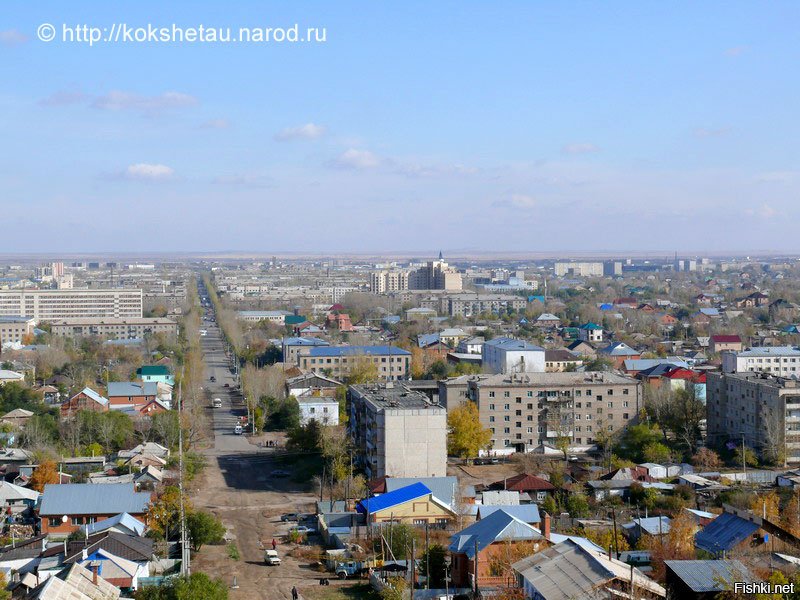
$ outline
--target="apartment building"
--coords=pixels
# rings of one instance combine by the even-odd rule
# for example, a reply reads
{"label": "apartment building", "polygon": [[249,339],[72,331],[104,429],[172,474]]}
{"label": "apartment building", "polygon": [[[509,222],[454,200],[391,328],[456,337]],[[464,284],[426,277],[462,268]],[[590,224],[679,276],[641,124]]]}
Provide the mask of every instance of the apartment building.
{"label": "apartment building", "polygon": [[[554,265],[554,272],[557,277],[571,276],[592,277],[602,277],[604,274],[604,262],[556,262]],[[621,271],[621,263],[620,265],[620,273]]]}
{"label": "apartment building", "polygon": [[301,349],[297,357],[298,365],[302,370],[320,372],[330,377],[341,380],[350,376],[353,369],[363,365],[365,361],[375,365],[379,378],[388,381],[408,379],[410,371],[411,352],[392,346],[345,346],[329,347],[319,346]]}
{"label": "apartment building", "polygon": [[256,323],[262,321],[266,321],[280,325],[284,325],[286,316],[292,314],[291,312],[279,310],[263,311],[246,310],[244,311],[239,311],[237,314],[238,319],[247,322]]}
{"label": "apartment building", "polygon": [[442,294],[425,298],[420,301],[420,307],[432,309],[441,315],[458,316],[467,318],[485,313],[498,313],[513,310],[519,311],[527,308],[527,300],[521,296],[498,294],[466,293]]}
{"label": "apartment building", "polygon": [[370,273],[370,289],[373,293],[380,294],[399,292],[409,290],[461,290],[463,286],[462,276],[457,270],[444,261],[441,252],[437,260],[427,262],[424,266],[417,269],[384,269]]}
{"label": "apartment building", "polygon": [[16,316],[0,316],[0,347],[8,343],[17,344],[21,343],[25,336],[32,335],[36,321],[32,318]]}
{"label": "apartment building", "polygon": [[376,294],[383,294],[409,290],[409,283],[410,271],[403,269],[385,269],[370,273],[370,290]]}
{"label": "apartment building", "polygon": [[292,337],[283,339],[281,343],[283,360],[285,365],[299,365],[299,357],[301,353],[315,347],[326,347],[331,345],[328,341],[313,337]]}
{"label": "apartment building", "polygon": [[[599,431],[618,432],[636,420],[643,403],[641,381],[609,372],[555,372],[467,376],[467,400],[477,404],[482,425],[493,431],[491,451],[499,453],[524,452],[532,450],[542,443],[554,443],[557,438],[567,436],[573,446],[592,446]],[[464,381],[461,377],[444,381],[445,388],[451,380],[455,389],[446,393],[447,402],[457,404]]]}
{"label": "apartment building", "polygon": [[61,337],[74,337],[97,336],[120,340],[135,339],[154,334],[163,334],[176,337],[178,330],[177,321],[167,318],[141,318],[79,318],[52,320],[51,325],[51,331],[53,335]]}
{"label": "apartment building", "polygon": [[800,349],[792,346],[777,346],[773,347],[756,347],[743,350],[739,352],[731,351],[723,351],[721,355],[723,372],[730,373],[757,372],[763,372],[786,377],[794,375],[800,375]]}
{"label": "apartment building", "polygon": [[758,372],[726,373],[708,372],[707,377],[707,434],[710,444],[730,442],[737,444],[743,443],[754,450],[760,457],[772,461],[792,463],[800,463],[800,382],[794,379]]}
{"label": "apartment building", "polygon": [[545,372],[545,348],[531,344],[526,341],[504,337],[500,337],[484,342],[482,349],[482,364],[485,370],[494,373],[534,372]]}
{"label": "apartment building", "polygon": [[0,316],[24,316],[40,321],[50,321],[60,319],[91,318],[142,318],[142,289],[117,289],[13,290],[0,290]]}
{"label": "apartment building", "polygon": [[387,382],[379,385],[362,385],[350,386],[348,390],[348,428],[356,453],[355,459],[370,480],[386,476],[393,477],[442,477],[446,475],[446,461],[447,415],[445,407],[432,403],[424,393],[415,391],[400,383]]}

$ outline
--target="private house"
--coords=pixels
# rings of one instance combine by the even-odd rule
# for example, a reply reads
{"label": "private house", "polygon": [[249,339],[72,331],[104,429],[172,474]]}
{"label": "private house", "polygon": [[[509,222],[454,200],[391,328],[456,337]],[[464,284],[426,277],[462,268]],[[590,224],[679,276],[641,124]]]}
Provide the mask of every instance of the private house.
{"label": "private house", "polygon": [[0,369],[0,387],[8,383],[24,383],[25,378],[24,374],[18,372],[5,369]]}
{"label": "private house", "polygon": [[23,428],[28,421],[34,414],[32,411],[20,408],[16,408],[3,415],[0,418],[0,422],[9,424],[18,428]]}
{"label": "private house", "polygon": [[21,512],[28,508],[33,508],[37,503],[40,493],[32,489],[19,486],[9,482],[0,480],[0,504],[1,506],[10,508],[12,512]]}
{"label": "private house", "polygon": [[519,504],[517,505],[475,505],[477,512],[477,520],[485,519],[494,513],[501,510],[514,517],[538,529],[541,524],[541,516],[537,504]]}
{"label": "private house", "polygon": [[583,360],[578,356],[565,349],[545,349],[545,372],[557,372],[574,371],[583,364]]}
{"label": "private house", "polygon": [[91,570],[79,564],[73,564],[69,569],[48,578],[44,582],[37,585],[24,596],[25,600],[41,600],[66,599],[117,600],[121,594],[120,589],[99,575],[97,566],[91,566]]}
{"label": "private house", "polygon": [[400,489],[416,483],[421,483],[430,489],[434,497],[440,500],[449,507],[455,507],[459,499],[459,495],[458,478],[454,476],[441,476],[439,477],[381,477],[371,481],[368,485],[370,493],[376,496],[382,494]]}
{"label": "private house", "polygon": [[504,490],[515,491],[528,494],[533,502],[538,502],[544,501],[548,494],[552,494],[556,491],[556,487],[546,480],[537,476],[526,473],[522,473],[490,484],[489,488],[493,490]]}
{"label": "private house", "polygon": [[610,359],[616,369],[621,368],[625,360],[636,359],[641,359],[641,351],[635,350],[623,342],[613,342],[607,346],[598,350],[598,355]]}
{"label": "private house", "polygon": [[121,513],[107,519],[86,525],[81,528],[85,535],[92,536],[113,532],[128,536],[135,536],[140,537],[144,536],[146,527],[143,521],[139,520],[127,513]]}
{"label": "private house", "polygon": [[100,485],[88,484],[46,484],[39,509],[42,533],[64,538],[84,525],[88,525],[126,512],[145,523],[151,499],[150,492],[136,492],[133,483]]}
{"label": "private house", "polygon": [[666,590],[638,569],[571,539],[568,539],[513,564],[518,587],[523,590],[525,598],[534,598],[538,600],[572,600],[578,598],[644,598],[649,600],[666,597]]}
{"label": "private house", "polygon": [[109,400],[87,386],[81,391],[61,404],[61,414],[62,418],[67,418],[81,410],[87,410],[97,412],[106,412],[109,408]]}
{"label": "private house", "polygon": [[739,560],[668,560],[665,563],[665,585],[669,597],[674,599],[699,600],[715,600],[729,594],[736,582],[754,582],[758,581]]}
{"label": "private house", "polygon": [[589,342],[582,340],[576,340],[568,345],[566,349],[574,354],[581,357],[594,358],[597,354],[597,350]]}
{"label": "private house", "polygon": [[504,337],[500,337],[485,342],[482,349],[482,356],[483,366],[491,373],[545,372],[545,349],[525,341]]}
{"label": "private house", "polygon": [[527,555],[544,550],[549,544],[550,515],[544,515],[543,533],[525,522],[500,509],[479,520],[452,536],[449,550],[452,556],[452,578],[454,587],[472,587],[475,583],[476,572],[478,589],[495,586],[513,585],[514,581],[510,564],[504,565],[510,557]]}
{"label": "private house", "polygon": [[588,322],[578,327],[578,339],[585,342],[596,343],[603,341],[603,327],[593,322]]}
{"label": "private house", "polygon": [[149,562],[142,564],[120,557],[101,548],[91,552],[86,552],[77,563],[88,569],[97,569],[98,574],[102,574],[103,579],[109,583],[119,588],[136,590],[139,586],[139,578],[149,577]]}
{"label": "private house", "polygon": [[343,384],[342,382],[319,373],[311,372],[287,379],[285,385],[286,392],[287,396],[293,396],[298,399],[306,396],[316,398],[335,398],[337,388]]}
{"label": "private house", "polygon": [[342,332],[351,332],[355,330],[349,315],[345,313],[333,313],[326,316],[326,327],[330,329],[336,329]]}
{"label": "private house", "polygon": [[540,328],[552,328],[559,327],[561,323],[560,318],[550,313],[544,313],[537,317],[534,321],[533,326]]}
{"label": "private house", "polygon": [[709,342],[709,351],[713,353],[719,353],[726,351],[741,352],[743,349],[743,343],[741,337],[737,335],[711,335]]}
{"label": "private house", "polygon": [[374,497],[361,500],[356,507],[357,512],[364,515],[369,523],[389,523],[393,522],[417,525],[435,525],[443,527],[456,518],[457,514],[446,502],[435,497],[430,489],[424,483],[419,482]]}
{"label": "private house", "polygon": [[163,383],[174,387],[174,378],[166,365],[145,365],[136,370],[136,375],[144,382],[152,382]]}
{"label": "private house", "polygon": [[642,537],[649,536],[655,538],[660,539],[669,533],[671,521],[669,517],[663,516],[655,517],[637,518],[628,523],[622,525],[622,529],[623,533],[630,543],[632,547],[636,545]]}
{"label": "private house", "polygon": [[139,409],[157,398],[158,392],[158,383],[152,382],[109,382],[107,394],[110,410],[120,406],[130,406]]}

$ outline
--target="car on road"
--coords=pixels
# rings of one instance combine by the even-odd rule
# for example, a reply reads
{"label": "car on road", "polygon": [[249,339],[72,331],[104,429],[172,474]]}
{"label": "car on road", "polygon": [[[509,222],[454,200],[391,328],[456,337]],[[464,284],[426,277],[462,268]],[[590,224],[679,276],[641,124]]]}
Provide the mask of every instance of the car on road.
{"label": "car on road", "polygon": [[270,550],[265,550],[264,556],[264,560],[267,565],[275,566],[281,564],[281,560],[276,550]]}
{"label": "car on road", "polygon": [[230,388],[230,384],[229,383],[225,383],[223,387],[226,388]]}
{"label": "car on road", "polygon": [[276,469],[276,470],[271,471],[270,476],[278,478],[287,477],[291,474],[288,471],[280,469]]}
{"label": "car on road", "polygon": [[298,525],[290,528],[289,531],[294,532],[301,534],[308,535],[316,533],[316,529],[302,525]]}
{"label": "car on road", "polygon": [[216,377],[212,375],[210,378],[211,383],[212,382],[216,382]]}
{"label": "car on road", "polygon": [[241,425],[240,424],[236,424],[234,428],[234,434],[237,435],[242,435],[243,431],[243,429]]}
{"label": "car on road", "polygon": [[213,408],[221,408],[222,406],[222,400],[219,398],[215,398],[212,400],[212,404]]}
{"label": "car on road", "polygon": [[287,513],[281,516],[281,521],[283,522],[298,521],[300,516],[296,513]]}

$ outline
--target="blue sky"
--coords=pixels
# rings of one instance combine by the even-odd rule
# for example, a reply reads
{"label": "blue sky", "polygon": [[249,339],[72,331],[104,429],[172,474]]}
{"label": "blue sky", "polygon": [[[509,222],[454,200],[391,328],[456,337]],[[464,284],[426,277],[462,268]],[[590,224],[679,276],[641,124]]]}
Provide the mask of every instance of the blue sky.
{"label": "blue sky", "polygon": [[[187,251],[251,250],[312,252],[449,250],[558,252],[643,251],[800,251],[794,224],[800,210],[800,119],[800,56],[796,32],[800,8],[797,3],[515,2],[154,2],[32,2],[5,0],[0,25],[0,133],[5,151],[0,166],[1,246],[5,252]],[[132,26],[286,27],[325,27],[327,42],[318,44],[84,44],[60,42],[62,24],[109,27],[116,22]],[[36,38],[41,23],[54,24],[58,37],[48,44]]]}

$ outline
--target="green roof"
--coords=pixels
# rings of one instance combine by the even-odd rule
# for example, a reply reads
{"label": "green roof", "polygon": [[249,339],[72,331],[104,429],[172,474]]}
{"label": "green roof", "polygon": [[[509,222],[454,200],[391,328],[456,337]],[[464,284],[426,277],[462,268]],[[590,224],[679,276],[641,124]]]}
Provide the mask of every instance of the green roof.
{"label": "green roof", "polygon": [[170,374],[169,370],[166,366],[160,365],[146,365],[137,369],[137,375],[144,376],[165,375],[165,376]]}
{"label": "green roof", "polygon": [[285,324],[290,325],[301,324],[307,321],[306,317],[298,315],[286,315],[285,318]]}

